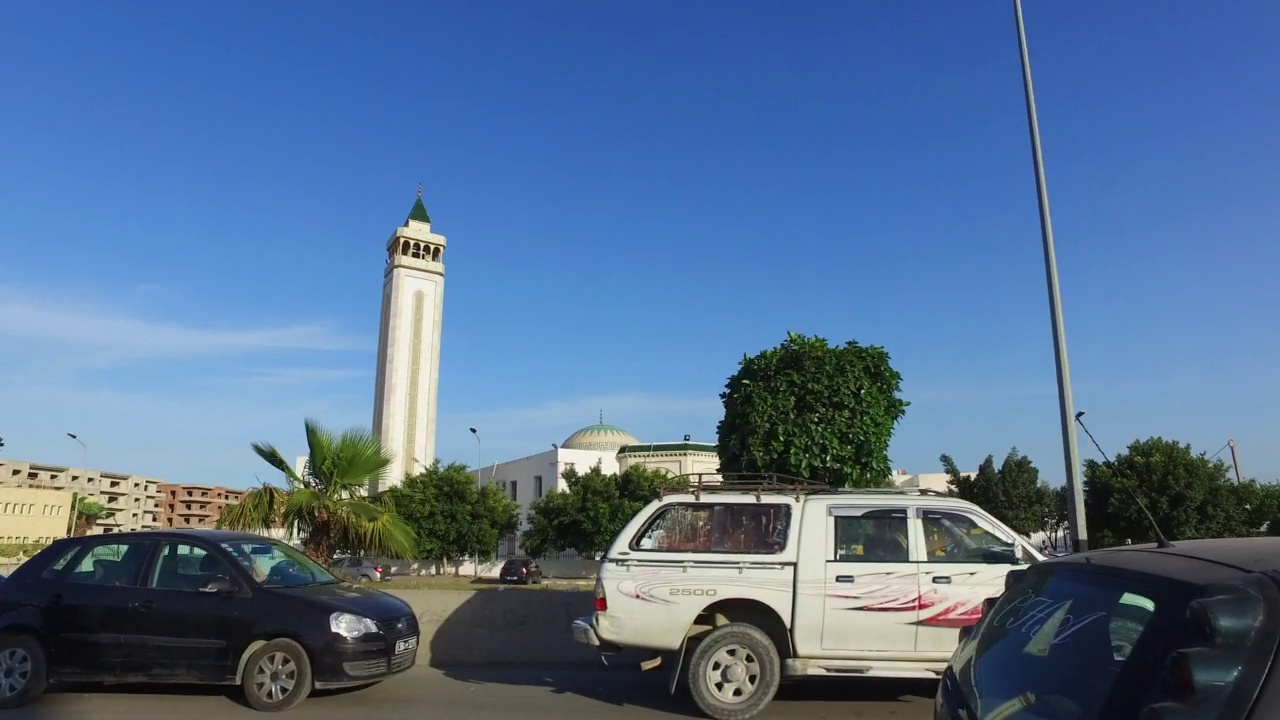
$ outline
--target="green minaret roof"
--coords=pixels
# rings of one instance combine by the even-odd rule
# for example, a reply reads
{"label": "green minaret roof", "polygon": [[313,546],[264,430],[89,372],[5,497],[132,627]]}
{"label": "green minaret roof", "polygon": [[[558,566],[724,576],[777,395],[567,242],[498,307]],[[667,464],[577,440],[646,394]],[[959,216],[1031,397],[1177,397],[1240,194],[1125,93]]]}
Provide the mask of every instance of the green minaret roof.
{"label": "green minaret roof", "polygon": [[431,222],[429,215],[422,200],[422,190],[420,185],[418,191],[418,195],[406,221],[412,220],[430,224]]}

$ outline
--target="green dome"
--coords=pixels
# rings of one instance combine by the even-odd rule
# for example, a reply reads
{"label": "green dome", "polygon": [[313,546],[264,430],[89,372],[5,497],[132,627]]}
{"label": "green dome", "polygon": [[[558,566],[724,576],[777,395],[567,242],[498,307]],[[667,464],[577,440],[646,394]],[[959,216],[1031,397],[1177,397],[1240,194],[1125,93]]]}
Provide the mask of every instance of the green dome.
{"label": "green dome", "polygon": [[638,439],[619,427],[605,424],[596,424],[581,429],[569,436],[560,446],[564,449],[615,452],[624,446],[639,443]]}

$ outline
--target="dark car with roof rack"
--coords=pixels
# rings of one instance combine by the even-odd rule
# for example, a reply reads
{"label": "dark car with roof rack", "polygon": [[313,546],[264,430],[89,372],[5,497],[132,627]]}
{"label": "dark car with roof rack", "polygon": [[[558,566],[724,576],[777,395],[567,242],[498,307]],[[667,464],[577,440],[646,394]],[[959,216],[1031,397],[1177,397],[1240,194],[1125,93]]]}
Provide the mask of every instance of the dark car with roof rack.
{"label": "dark car with roof rack", "polygon": [[986,602],[980,622],[965,630],[938,687],[934,715],[937,720],[958,720],[962,718],[1049,720],[1212,718],[1231,720],[1280,717],[1280,676],[1274,662],[1280,640],[1280,537],[1165,542],[1092,551],[1052,558],[1011,574],[1005,593]]}
{"label": "dark car with roof rack", "polygon": [[290,545],[254,534],[208,530],[167,530],[103,534],[58,540],[22,565],[0,586],[0,709],[16,707],[37,699],[50,683],[77,681],[124,683],[169,683],[240,685],[249,704],[260,711],[292,709],[314,689],[371,685],[411,668],[415,662],[420,631],[411,606],[392,595],[342,581]]}

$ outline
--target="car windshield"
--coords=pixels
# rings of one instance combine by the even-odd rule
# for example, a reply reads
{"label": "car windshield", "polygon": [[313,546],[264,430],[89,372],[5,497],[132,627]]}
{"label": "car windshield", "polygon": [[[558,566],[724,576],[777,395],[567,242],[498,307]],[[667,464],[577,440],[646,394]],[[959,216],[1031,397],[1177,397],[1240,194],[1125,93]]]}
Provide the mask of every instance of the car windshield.
{"label": "car windshield", "polygon": [[[977,717],[1031,720],[1039,718],[1093,718],[1106,716],[1116,699],[1117,680],[1144,639],[1154,634],[1159,645],[1162,622],[1165,628],[1180,622],[1193,591],[1189,586],[1150,585],[1133,578],[1068,570],[1047,570],[1029,575],[1005,594],[979,626],[974,641],[962,644],[951,661],[959,688]],[[1165,656],[1166,650],[1154,650],[1146,658]],[[1143,664],[1159,669],[1161,662]]]}
{"label": "car windshield", "polygon": [[222,542],[221,546],[235,557],[262,587],[286,588],[293,587],[302,587],[340,582],[337,578],[298,550],[284,543],[266,538],[259,540],[243,540]]}

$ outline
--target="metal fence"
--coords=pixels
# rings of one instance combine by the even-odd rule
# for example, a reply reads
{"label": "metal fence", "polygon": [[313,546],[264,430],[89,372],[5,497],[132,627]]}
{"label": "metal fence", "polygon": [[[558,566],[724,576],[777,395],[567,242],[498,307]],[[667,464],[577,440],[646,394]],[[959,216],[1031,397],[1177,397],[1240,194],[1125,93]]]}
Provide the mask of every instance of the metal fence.
{"label": "metal fence", "polygon": [[[522,545],[523,534],[518,532],[507,536],[499,543],[498,554],[498,559],[507,559],[526,555]],[[539,558],[539,560],[554,561],[587,561],[594,560],[594,558],[585,556],[573,550],[568,550],[549,554]]]}

